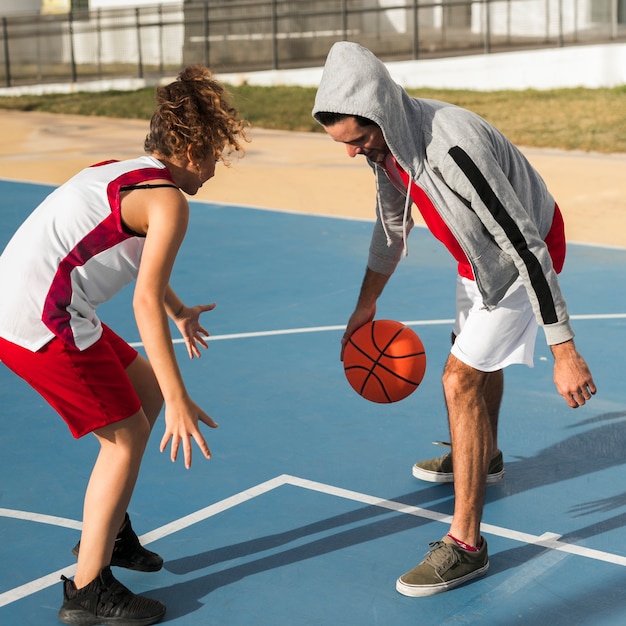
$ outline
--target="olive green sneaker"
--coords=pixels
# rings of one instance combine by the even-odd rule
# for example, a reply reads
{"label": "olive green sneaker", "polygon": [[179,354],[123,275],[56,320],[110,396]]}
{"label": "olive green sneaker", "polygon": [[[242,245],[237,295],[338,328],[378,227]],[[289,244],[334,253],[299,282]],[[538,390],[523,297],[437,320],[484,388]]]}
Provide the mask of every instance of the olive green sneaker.
{"label": "olive green sneaker", "polygon": [[403,595],[413,597],[424,597],[445,592],[486,573],[489,566],[486,540],[481,537],[482,543],[479,551],[473,552],[464,549],[451,539],[446,536],[442,540],[429,544],[432,548],[423,561],[413,569],[400,577],[396,583],[396,590]]}
{"label": "olive green sneaker", "polygon": [[[449,483],[453,482],[454,478],[452,462],[452,454],[449,452],[440,457],[435,458],[416,463],[411,470],[414,477],[425,481],[439,483]],[[489,464],[486,482],[489,485],[498,482],[503,476],[505,472],[504,468],[502,452],[500,450]],[[434,442],[440,445],[450,445],[440,442]]]}

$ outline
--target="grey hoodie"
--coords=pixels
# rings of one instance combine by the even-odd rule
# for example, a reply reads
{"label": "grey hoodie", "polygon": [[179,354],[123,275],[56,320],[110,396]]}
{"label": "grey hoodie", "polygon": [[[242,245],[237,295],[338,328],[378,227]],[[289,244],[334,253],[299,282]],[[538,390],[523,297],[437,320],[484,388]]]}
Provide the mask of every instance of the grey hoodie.
{"label": "grey hoodie", "polygon": [[[573,338],[566,305],[544,240],[552,225],[556,204],[542,179],[517,148],[496,129],[475,113],[446,103],[410,97],[402,87],[393,81],[385,65],[368,50],[355,43],[338,42],[330,49],[316,97],[312,113],[329,112],[363,116],[375,122],[381,129],[387,145],[400,166],[410,175],[410,180],[424,191],[464,251],[469,261],[485,307],[494,308],[517,277],[521,275],[538,322],[544,329],[548,345],[560,343]],[[372,236],[368,265],[373,270],[387,275],[392,274],[406,247],[406,237],[412,225],[410,196],[411,184],[404,195],[386,177],[383,167],[369,161],[377,177],[377,220]]]}

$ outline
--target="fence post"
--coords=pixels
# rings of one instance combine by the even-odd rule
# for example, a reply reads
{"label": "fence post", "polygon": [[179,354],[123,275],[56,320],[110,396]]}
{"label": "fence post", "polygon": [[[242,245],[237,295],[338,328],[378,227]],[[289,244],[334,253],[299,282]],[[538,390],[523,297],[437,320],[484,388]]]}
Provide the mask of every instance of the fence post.
{"label": "fence post", "polygon": [[271,5],[271,12],[272,34],[272,69],[276,70],[279,66],[278,61],[278,41],[277,43],[278,30],[277,0],[272,0]]}
{"label": "fence post", "polygon": [[485,12],[484,25],[485,30],[484,39],[484,53],[488,55],[491,51],[491,43],[490,45],[491,35],[490,4],[490,0],[484,0],[484,8]]}
{"label": "fence post", "polygon": [[163,9],[161,3],[158,7],[159,25],[159,72],[163,75],[164,67],[164,44],[163,32],[164,28],[163,17]]}
{"label": "fence post", "polygon": [[135,7],[135,17],[138,52],[138,77],[143,78],[144,74],[143,69],[142,48],[141,43],[140,20],[140,11],[139,7]]}
{"label": "fence post", "polygon": [[419,33],[418,0],[413,0],[413,21],[412,56],[413,60],[417,60],[419,56]]}
{"label": "fence post", "polygon": [[77,72],[75,59],[74,42],[73,34],[74,32],[73,17],[73,13],[71,10],[68,15],[69,36],[70,46],[71,77],[71,82],[76,83],[77,81]]}
{"label": "fence post", "polygon": [[210,35],[209,16],[209,5],[208,0],[205,0],[203,7],[203,15],[204,21],[203,28],[204,42],[203,57],[204,67],[210,67],[210,43],[209,39]]}
{"label": "fence post", "polygon": [[103,55],[102,34],[101,13],[102,9],[98,8],[96,15],[96,22],[97,44],[97,68],[98,76],[100,80],[102,79],[103,67],[103,63],[102,59]]}
{"label": "fence post", "polygon": [[9,87],[11,86],[11,69],[9,55],[8,27],[7,22],[7,17],[3,15],[2,20],[3,44],[4,50],[5,62],[6,86]]}

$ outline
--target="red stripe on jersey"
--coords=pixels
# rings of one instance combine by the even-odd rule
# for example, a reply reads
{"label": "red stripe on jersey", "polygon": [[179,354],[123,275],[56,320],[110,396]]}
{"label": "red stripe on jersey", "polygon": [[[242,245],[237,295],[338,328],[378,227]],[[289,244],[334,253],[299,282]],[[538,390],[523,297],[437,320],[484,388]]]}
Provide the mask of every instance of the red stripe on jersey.
{"label": "red stripe on jersey", "polygon": [[42,322],[67,345],[76,346],[70,322],[71,316],[68,310],[72,297],[72,273],[75,268],[83,266],[96,255],[134,236],[122,229],[120,191],[121,186],[131,185],[157,179],[165,179],[173,182],[167,169],[153,168],[141,168],[124,174],[109,183],[107,190],[108,201],[111,208],[111,215],[104,219],[75,246],[59,264],[55,275],[45,300],[42,315]]}

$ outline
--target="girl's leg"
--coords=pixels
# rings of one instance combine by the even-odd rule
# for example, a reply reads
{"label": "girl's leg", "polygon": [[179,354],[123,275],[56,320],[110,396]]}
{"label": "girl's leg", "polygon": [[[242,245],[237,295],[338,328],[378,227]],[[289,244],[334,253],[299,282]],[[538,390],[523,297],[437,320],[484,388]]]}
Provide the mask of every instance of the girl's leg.
{"label": "girl's leg", "polygon": [[142,409],[131,417],[96,430],[94,433],[100,444],[100,451],[93,469],[85,495],[81,544],[74,581],[77,588],[83,587],[96,578],[102,569],[110,564],[115,539],[122,524],[136,481],[144,452],[150,433],[151,423]]}
{"label": "girl's leg", "polygon": [[139,354],[125,370],[141,403],[144,412],[152,428],[163,406],[163,397],[159,386],[149,361]]}

